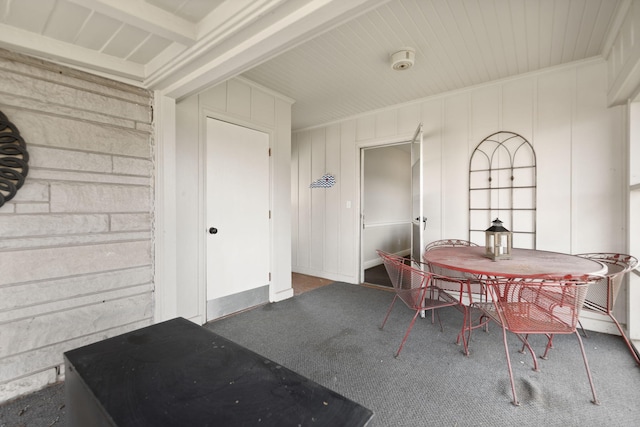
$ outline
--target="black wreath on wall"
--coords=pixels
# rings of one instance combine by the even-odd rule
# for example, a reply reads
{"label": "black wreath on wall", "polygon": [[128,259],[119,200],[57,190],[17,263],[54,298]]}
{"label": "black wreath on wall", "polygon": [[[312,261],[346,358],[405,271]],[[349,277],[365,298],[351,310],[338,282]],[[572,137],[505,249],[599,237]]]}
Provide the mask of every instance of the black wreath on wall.
{"label": "black wreath on wall", "polygon": [[26,144],[15,125],[9,121],[7,117],[0,111],[0,208],[7,201],[11,200],[22,186],[28,173],[28,164],[29,156],[26,148]]}

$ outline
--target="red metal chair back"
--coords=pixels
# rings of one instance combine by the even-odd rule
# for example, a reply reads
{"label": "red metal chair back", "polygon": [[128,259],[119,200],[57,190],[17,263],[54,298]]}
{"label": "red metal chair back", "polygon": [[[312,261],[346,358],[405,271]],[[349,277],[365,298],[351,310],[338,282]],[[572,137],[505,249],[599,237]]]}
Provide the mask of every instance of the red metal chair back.
{"label": "red metal chair back", "polygon": [[592,276],[567,276],[555,277],[546,275],[537,277],[500,279],[487,281],[486,285],[491,296],[501,323],[510,331],[514,333],[538,333],[545,334],[574,333],[576,329],[580,312],[583,306],[590,282],[600,278]]}
{"label": "red metal chair back", "polygon": [[585,302],[585,309],[608,314],[612,312],[616,300],[619,293],[624,275],[638,266],[638,260],[634,257],[630,255],[614,253],[588,253],[577,255],[600,262],[607,267],[607,275],[591,286],[587,294]]}
{"label": "red metal chair back", "polygon": [[422,308],[426,290],[430,279],[430,274],[406,264],[404,258],[400,256],[391,254],[378,250],[378,254],[383,261],[386,270],[397,295],[407,306],[413,310],[417,310]]}
{"label": "red metal chair back", "polygon": [[459,239],[441,239],[443,240],[438,240],[428,243],[425,247],[425,252],[434,249],[441,247],[447,247],[470,246],[480,246],[470,241]]}

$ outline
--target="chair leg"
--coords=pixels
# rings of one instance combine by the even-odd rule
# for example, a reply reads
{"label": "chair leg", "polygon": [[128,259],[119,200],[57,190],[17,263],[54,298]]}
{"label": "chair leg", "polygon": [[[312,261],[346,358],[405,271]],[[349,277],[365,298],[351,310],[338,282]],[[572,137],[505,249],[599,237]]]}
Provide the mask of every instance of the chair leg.
{"label": "chair leg", "polygon": [[420,312],[420,310],[416,310],[416,312],[413,317],[400,345],[394,357],[398,357],[407,339],[412,328],[413,327]]}
{"label": "chair leg", "polygon": [[629,340],[626,336],[621,327],[621,326],[617,320],[613,315],[612,313],[609,313],[609,317],[613,320],[617,327],[619,331],[627,346],[631,352],[637,364],[640,364],[640,359],[633,348]]}
{"label": "chair leg", "polygon": [[388,318],[395,303],[398,296],[395,294],[393,299],[389,307],[385,317],[381,326],[380,327],[381,331],[383,329],[386,322]]}
{"label": "chair leg", "polygon": [[599,405],[600,403],[597,397],[595,389],[592,378],[591,372],[588,363],[587,357],[584,348],[582,340],[578,331],[576,329],[575,333],[578,339],[585,366],[593,397],[592,403]]}
{"label": "chair leg", "polygon": [[[463,324],[457,338],[456,344],[459,345],[461,339],[463,346],[465,356],[469,356],[468,343],[470,335],[471,329],[469,308],[462,303],[463,313]],[[465,334],[469,334],[466,337]]]}
{"label": "chair leg", "polygon": [[503,327],[503,340],[509,373],[512,392],[513,398],[512,404],[519,407],[519,403],[517,397],[513,375],[508,346],[507,341],[507,333],[506,328]]}
{"label": "chair leg", "polygon": [[581,321],[578,318],[578,324],[583,333],[583,334],[585,338],[588,338],[588,336],[586,332],[586,331],[582,325]]}
{"label": "chair leg", "polygon": [[548,358],[548,352],[552,347],[553,349],[553,334],[544,334],[546,335],[548,340],[546,348],[544,354],[540,357],[544,360],[547,360]]}
{"label": "chair leg", "polygon": [[524,350],[526,347],[529,351],[532,357],[534,367],[533,368],[534,371],[539,371],[539,367],[538,365],[537,358],[533,349],[528,341],[528,334],[522,336],[522,334],[516,334],[517,337],[523,342],[523,346],[521,350],[519,350],[519,352],[524,354]]}

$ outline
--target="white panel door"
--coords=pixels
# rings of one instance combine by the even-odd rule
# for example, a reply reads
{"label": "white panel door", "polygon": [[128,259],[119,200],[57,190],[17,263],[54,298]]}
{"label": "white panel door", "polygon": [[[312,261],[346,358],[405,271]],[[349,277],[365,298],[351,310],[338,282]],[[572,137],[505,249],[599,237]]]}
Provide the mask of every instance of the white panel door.
{"label": "white panel door", "polygon": [[212,300],[269,284],[270,248],[269,209],[269,134],[207,117],[206,156],[206,178],[207,260],[207,301]]}

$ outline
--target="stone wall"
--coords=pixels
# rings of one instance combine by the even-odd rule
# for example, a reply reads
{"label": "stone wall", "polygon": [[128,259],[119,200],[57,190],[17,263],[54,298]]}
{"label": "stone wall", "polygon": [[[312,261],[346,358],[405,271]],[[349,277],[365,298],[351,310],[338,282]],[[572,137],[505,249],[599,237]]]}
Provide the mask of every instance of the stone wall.
{"label": "stone wall", "polygon": [[153,288],[152,232],[153,228],[152,96],[150,92],[0,49],[0,109],[19,130],[26,142],[30,158],[27,180],[15,197],[0,208],[0,403],[63,379],[63,352],[93,342],[151,324],[153,312]]}

